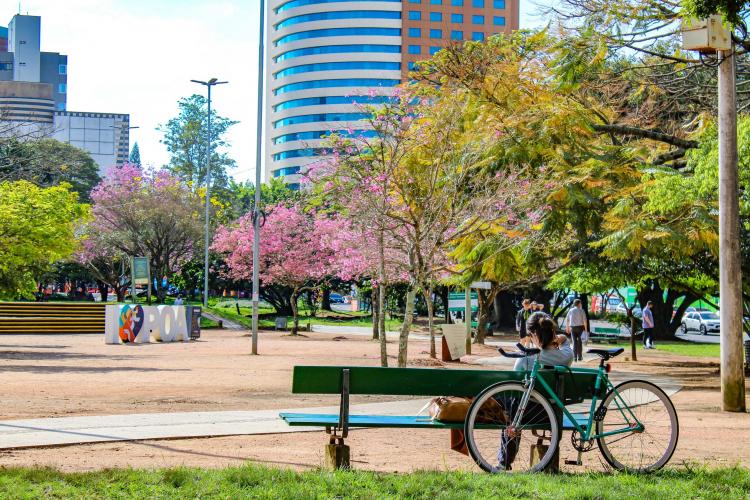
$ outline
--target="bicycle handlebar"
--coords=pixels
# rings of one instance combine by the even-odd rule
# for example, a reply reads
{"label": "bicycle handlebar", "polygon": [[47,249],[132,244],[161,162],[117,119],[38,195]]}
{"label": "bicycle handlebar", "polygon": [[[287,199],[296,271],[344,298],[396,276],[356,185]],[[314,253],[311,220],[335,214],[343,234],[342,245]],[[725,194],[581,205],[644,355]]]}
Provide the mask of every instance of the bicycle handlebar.
{"label": "bicycle handlebar", "polygon": [[517,359],[518,358],[523,358],[534,355],[538,354],[542,351],[537,348],[528,348],[524,346],[519,342],[516,346],[520,352],[507,352],[502,348],[498,348],[498,352],[504,357]]}

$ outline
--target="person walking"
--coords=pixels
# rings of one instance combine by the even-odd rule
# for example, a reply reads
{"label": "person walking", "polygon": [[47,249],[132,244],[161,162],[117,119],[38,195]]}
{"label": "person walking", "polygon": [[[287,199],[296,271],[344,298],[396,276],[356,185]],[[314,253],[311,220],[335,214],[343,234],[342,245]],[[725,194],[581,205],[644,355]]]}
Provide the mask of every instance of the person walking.
{"label": "person walking", "polygon": [[574,299],[573,306],[568,313],[565,321],[566,327],[566,332],[570,338],[572,336],[574,351],[574,356],[576,361],[582,361],[582,341],[581,337],[583,332],[589,330],[587,317],[585,312],[582,307],[582,303],[580,299]]}
{"label": "person walking", "polygon": [[643,311],[642,318],[642,326],[644,334],[643,337],[643,344],[645,349],[654,349],[653,340],[654,320],[652,311],[653,305],[653,301],[648,301],[646,307]]}
{"label": "person walking", "polygon": [[517,312],[516,319],[516,329],[519,334],[520,342],[525,345],[529,342],[527,339],[527,329],[526,327],[527,321],[533,312],[531,309],[531,302],[529,298],[524,298],[522,304],[522,308]]}

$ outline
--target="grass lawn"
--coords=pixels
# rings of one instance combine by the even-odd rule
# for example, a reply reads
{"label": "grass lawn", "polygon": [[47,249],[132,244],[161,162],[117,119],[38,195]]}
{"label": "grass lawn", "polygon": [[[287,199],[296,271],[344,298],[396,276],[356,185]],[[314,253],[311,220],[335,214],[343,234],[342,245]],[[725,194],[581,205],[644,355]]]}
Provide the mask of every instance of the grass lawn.
{"label": "grass lawn", "polygon": [[204,317],[200,317],[200,325],[201,329],[205,329],[216,328],[219,326],[217,321],[214,321]]}
{"label": "grass lawn", "polygon": [[663,351],[686,356],[707,357],[720,357],[720,344],[702,344],[679,341],[656,341],[656,350]]}
{"label": "grass lawn", "polygon": [[750,470],[742,468],[705,469],[664,471],[649,475],[607,474],[493,476],[479,473],[463,473],[421,472],[409,474],[381,474],[366,472],[299,472],[248,465],[241,467],[214,470],[183,468],[150,471],[134,470],[109,470],[87,473],[62,473],[47,469],[0,469],[0,498],[15,498],[279,498],[426,498],[579,498],[602,499],[700,498],[711,499],[747,498],[750,493]]}
{"label": "grass lawn", "polygon": [[[310,316],[308,309],[300,308],[299,322],[300,326],[305,326],[308,322],[313,325],[330,325],[353,326],[370,327],[372,323],[370,314],[359,312],[341,312],[319,311],[315,317]],[[248,328],[251,328],[251,320],[252,308],[241,305],[246,301],[240,303],[240,314],[237,314],[236,301],[223,301],[221,302],[210,303],[209,311],[217,315],[236,322]],[[260,306],[259,315],[274,315],[272,319],[260,319],[260,329],[273,329],[275,325],[274,320],[275,316],[273,308]],[[388,319],[385,326],[389,330],[397,330],[402,322],[394,319]],[[288,316],[290,326],[293,317]]]}

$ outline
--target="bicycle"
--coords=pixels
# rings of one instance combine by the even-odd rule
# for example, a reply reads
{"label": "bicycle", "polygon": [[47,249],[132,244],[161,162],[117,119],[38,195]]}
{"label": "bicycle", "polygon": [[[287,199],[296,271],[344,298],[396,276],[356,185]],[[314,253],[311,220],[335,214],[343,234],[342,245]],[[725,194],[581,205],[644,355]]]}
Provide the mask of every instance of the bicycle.
{"label": "bicycle", "polygon": [[[596,374],[590,407],[587,414],[573,414],[565,406],[561,398],[539,374],[542,369],[537,356],[533,367],[522,382],[502,382],[488,387],[475,397],[468,411],[464,426],[465,439],[470,455],[481,468],[488,472],[538,472],[546,469],[558,452],[563,419],[567,419],[565,429],[572,429],[572,445],[578,453],[577,460],[565,462],[574,465],[581,465],[582,454],[592,450],[595,442],[606,462],[615,469],[636,472],[650,472],[660,469],[669,461],[677,445],[679,426],[675,407],[665,392],[650,382],[639,380],[630,380],[614,386],[607,377],[612,366],[606,362],[625,351],[621,348],[587,350],[601,358],[598,368],[570,368],[566,366],[551,367],[557,374]],[[499,351],[504,357],[519,358],[537,355],[541,350],[517,344],[518,352]],[[493,421],[488,420],[481,408],[496,407],[498,402],[505,412]]]}

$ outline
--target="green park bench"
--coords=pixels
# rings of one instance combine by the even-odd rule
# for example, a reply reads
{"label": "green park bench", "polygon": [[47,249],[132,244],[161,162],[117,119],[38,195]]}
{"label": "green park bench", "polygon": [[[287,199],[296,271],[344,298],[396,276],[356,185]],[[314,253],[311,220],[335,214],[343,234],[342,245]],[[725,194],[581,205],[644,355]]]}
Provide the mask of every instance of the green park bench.
{"label": "green park bench", "polygon": [[[426,396],[430,397],[447,396],[473,397],[489,386],[499,382],[524,380],[525,372],[513,371],[362,367],[317,366],[294,366],[292,392],[296,394],[340,394],[339,414],[280,413],[280,417],[291,426],[323,427],[330,437],[326,449],[326,457],[329,465],[335,467],[348,466],[348,448],[343,444],[350,428],[396,428],[463,429],[463,422],[450,423],[437,421],[424,416],[410,415],[370,415],[350,414],[349,395],[381,395]],[[561,372],[549,369],[539,372],[552,387],[556,387],[558,395],[566,405],[575,404],[593,397],[595,374],[571,371]],[[573,430],[573,424],[565,416],[562,420],[562,430]],[[583,414],[573,414],[580,425],[586,422]]]}
{"label": "green park bench", "polygon": [[620,329],[616,327],[608,327],[594,326],[589,336],[589,341],[602,342],[607,342],[612,344],[616,344],[620,339]]}

